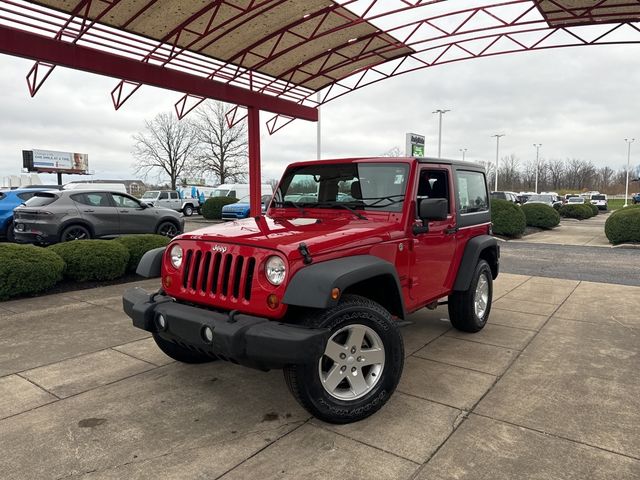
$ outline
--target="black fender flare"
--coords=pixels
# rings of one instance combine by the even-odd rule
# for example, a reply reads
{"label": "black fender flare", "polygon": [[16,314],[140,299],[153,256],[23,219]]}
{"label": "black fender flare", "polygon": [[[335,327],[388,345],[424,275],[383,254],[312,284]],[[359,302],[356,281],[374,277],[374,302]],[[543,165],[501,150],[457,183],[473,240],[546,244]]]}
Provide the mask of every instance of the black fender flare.
{"label": "black fender flare", "polygon": [[[391,263],[375,256],[369,255],[358,255],[316,263],[302,268],[292,277],[288,285],[283,298],[283,303],[295,306],[323,309],[337,305],[339,299],[335,300],[331,298],[331,293],[334,288],[339,288],[342,293],[351,286],[373,278],[382,276],[389,280],[391,286],[395,288],[396,292],[397,311],[393,313],[402,318],[405,318],[405,309],[401,286],[395,266]],[[394,292],[388,291],[389,300]]]}
{"label": "black fender flare", "polygon": [[143,255],[137,267],[136,272],[139,275],[146,278],[157,278],[161,276],[161,270],[163,254],[167,247],[160,247],[148,251]]}
{"label": "black fender flare", "polygon": [[476,266],[483,252],[488,250],[493,259],[495,259],[494,264],[490,261],[490,265],[494,280],[498,274],[499,255],[500,255],[498,243],[496,239],[489,235],[481,235],[473,238],[468,241],[461,261],[459,266],[457,275],[453,290],[456,291],[465,291],[469,289]]}

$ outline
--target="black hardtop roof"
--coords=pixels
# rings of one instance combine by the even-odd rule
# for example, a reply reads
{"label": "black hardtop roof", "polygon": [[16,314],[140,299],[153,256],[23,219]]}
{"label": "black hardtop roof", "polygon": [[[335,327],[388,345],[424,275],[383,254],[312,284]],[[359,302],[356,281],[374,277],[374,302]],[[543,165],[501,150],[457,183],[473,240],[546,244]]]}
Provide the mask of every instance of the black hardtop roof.
{"label": "black hardtop roof", "polygon": [[448,159],[443,158],[425,157],[420,157],[415,159],[422,164],[444,164],[466,168],[464,169],[480,170],[484,171],[486,169],[481,164],[473,162],[467,161]]}

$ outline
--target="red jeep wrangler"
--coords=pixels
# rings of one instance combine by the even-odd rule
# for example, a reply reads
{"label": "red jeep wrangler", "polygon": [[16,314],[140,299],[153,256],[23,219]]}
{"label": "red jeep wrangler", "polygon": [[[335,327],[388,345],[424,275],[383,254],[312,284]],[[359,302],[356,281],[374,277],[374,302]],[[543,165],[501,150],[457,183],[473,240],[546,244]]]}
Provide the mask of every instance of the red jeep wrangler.
{"label": "red jeep wrangler", "polygon": [[394,392],[403,370],[404,348],[399,326],[411,313],[425,307],[434,308],[447,296],[450,320],[455,328],[472,333],[484,328],[491,308],[493,279],[498,275],[499,248],[491,233],[489,198],[484,170],[478,165],[443,160],[403,158],[366,158],[295,163],[286,169],[266,215],[205,228],[175,237],[167,248],[150,251],[141,260],[138,273],[146,277],[161,276],[161,289],[152,295],[136,287],[125,291],[123,306],[135,326],[150,332],[161,350],[172,358],[190,364],[220,359],[263,370],[283,368],[287,385],[299,403],[313,415],[330,423],[347,423],[363,419],[381,408]]}

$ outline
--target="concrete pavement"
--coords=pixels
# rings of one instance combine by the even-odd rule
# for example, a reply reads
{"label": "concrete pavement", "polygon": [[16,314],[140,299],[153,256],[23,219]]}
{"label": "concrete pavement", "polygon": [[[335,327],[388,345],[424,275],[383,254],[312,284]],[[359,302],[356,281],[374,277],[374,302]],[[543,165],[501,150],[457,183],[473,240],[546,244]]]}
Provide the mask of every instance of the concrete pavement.
{"label": "concrete pavement", "polygon": [[604,227],[606,220],[610,214],[609,212],[600,212],[597,216],[581,221],[573,219],[562,219],[559,226],[550,230],[544,230],[540,232],[526,236],[520,239],[510,240],[510,242],[537,243],[545,243],[559,245],[592,246],[599,247],[611,247],[609,242],[604,233]]}
{"label": "concrete pavement", "polygon": [[[445,308],[412,314],[413,324],[403,329],[407,356],[404,373],[396,394],[378,414],[354,425],[332,426],[311,418],[289,395],[280,371],[264,373],[221,362],[199,365],[180,365],[163,355],[146,333],[133,328],[120,307],[121,286],[0,303],[0,477],[7,479],[118,479],[122,478],[325,479],[492,479],[640,479],[640,287],[502,274],[495,285],[495,304],[487,327],[477,335],[452,331]],[[143,281],[138,284],[152,288],[156,281]]]}

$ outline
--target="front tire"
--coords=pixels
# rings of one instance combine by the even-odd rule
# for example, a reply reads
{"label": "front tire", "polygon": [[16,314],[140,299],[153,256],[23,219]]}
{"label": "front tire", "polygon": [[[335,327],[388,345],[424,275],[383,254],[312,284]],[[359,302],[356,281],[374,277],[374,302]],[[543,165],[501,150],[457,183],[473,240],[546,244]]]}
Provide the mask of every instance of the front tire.
{"label": "front tire", "polygon": [[315,358],[302,365],[292,365],[284,368],[284,376],[289,389],[301,406],[314,416],[329,423],[344,424],[359,421],[378,411],[393,394],[402,374],[404,359],[404,349],[402,337],[398,326],[387,310],[371,300],[355,295],[345,295],[337,306],[303,320],[304,325],[315,328],[328,328],[331,334],[321,358]]}
{"label": "front tire", "polygon": [[153,335],[154,340],[161,351],[171,358],[182,363],[195,364],[207,363],[216,360],[216,359],[204,354],[190,350],[160,337],[158,333],[154,332]]}
{"label": "front tire", "polygon": [[7,227],[6,236],[7,243],[8,242],[14,243],[15,241],[14,226],[14,222],[10,221]]}
{"label": "front tire", "polygon": [[179,231],[178,227],[174,223],[169,221],[165,221],[158,225],[156,230],[156,234],[168,237],[168,238],[172,238],[178,235]]}
{"label": "front tire", "polygon": [[184,216],[189,217],[193,215],[194,210],[192,206],[190,205],[185,205],[183,208],[183,212]]}
{"label": "front tire", "polygon": [[448,302],[448,307],[451,324],[457,329],[461,331],[473,333],[480,331],[485,325],[490,313],[492,302],[492,294],[493,290],[492,283],[492,273],[489,264],[484,260],[480,260],[476,266],[468,291],[453,292],[449,297]]}

